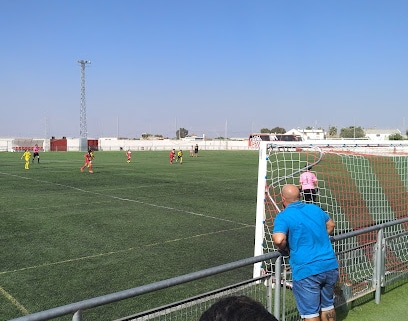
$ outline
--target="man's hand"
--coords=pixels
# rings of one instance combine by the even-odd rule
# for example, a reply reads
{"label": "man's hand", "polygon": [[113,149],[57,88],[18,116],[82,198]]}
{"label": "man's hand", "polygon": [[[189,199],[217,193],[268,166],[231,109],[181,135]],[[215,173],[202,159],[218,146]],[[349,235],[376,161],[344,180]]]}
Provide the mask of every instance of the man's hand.
{"label": "man's hand", "polygon": [[281,248],[278,252],[283,256],[290,256],[290,253],[288,248],[283,249],[281,251]]}
{"label": "man's hand", "polygon": [[332,235],[332,234],[334,231],[335,226],[335,222],[331,219],[330,220],[326,222],[326,229],[328,234],[331,235]]}

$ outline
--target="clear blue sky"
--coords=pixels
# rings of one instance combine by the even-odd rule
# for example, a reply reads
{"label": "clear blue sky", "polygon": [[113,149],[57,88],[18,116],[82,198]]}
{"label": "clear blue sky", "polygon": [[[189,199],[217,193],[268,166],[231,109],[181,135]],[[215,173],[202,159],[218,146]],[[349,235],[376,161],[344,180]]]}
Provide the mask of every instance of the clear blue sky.
{"label": "clear blue sky", "polygon": [[212,138],[221,136],[244,137],[263,128],[283,127],[287,130],[309,126],[320,128],[357,126],[382,129],[399,128],[404,134],[408,123],[408,0],[302,0],[294,1],[272,0],[65,0],[0,0],[0,78],[0,136],[38,137],[51,136],[79,137],[80,99],[80,66],[77,59],[91,60],[91,64],[86,66],[86,98],[88,137],[114,136],[139,137],[142,133],[159,134],[173,138],[178,127],[186,128],[190,134],[205,135]]}

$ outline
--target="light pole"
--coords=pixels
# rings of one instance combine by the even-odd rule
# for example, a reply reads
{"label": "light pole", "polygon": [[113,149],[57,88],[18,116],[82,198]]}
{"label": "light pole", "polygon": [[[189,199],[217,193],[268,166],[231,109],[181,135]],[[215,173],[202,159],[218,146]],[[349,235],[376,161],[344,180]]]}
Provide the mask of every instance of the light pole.
{"label": "light pole", "polygon": [[86,106],[85,83],[85,68],[86,64],[90,64],[91,62],[87,60],[78,60],[78,62],[81,66],[81,89],[80,110],[80,137],[83,138],[87,138],[87,125]]}

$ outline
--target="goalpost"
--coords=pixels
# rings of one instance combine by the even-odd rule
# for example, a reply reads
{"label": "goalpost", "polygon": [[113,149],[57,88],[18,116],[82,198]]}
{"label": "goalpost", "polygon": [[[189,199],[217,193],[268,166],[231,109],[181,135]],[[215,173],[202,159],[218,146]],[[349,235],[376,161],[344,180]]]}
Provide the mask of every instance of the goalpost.
{"label": "goalpost", "polygon": [[[280,193],[283,185],[290,184],[299,185],[299,175],[311,166],[318,179],[318,193],[316,204],[326,211],[336,223],[335,235],[379,224],[401,218],[408,217],[408,145],[397,148],[390,144],[356,144],[332,143],[324,145],[310,144],[303,142],[261,142],[259,146],[259,160],[254,256],[260,255],[264,253],[276,250],[272,241],[272,234],[274,219],[278,213],[283,210]],[[339,262],[342,267],[342,278],[346,280],[358,270],[359,274],[369,269],[371,264],[369,256],[365,255],[366,259],[360,259],[349,266],[350,262]],[[335,244],[335,252],[342,252],[372,242],[376,235],[368,233],[362,237],[356,237]],[[407,270],[407,246],[399,246],[395,244],[395,264]],[[254,265],[253,274],[255,278],[273,269],[272,262],[262,262]],[[399,224],[393,228],[389,228],[384,232],[389,236],[408,230],[408,226]],[[288,261],[285,257],[284,264],[290,269]]]}

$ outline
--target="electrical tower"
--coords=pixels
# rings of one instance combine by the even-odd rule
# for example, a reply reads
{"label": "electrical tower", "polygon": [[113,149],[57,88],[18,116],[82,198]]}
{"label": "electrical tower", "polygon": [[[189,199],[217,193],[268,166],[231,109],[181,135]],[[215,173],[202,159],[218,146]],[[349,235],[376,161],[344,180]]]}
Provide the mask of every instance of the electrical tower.
{"label": "electrical tower", "polygon": [[85,70],[86,64],[90,64],[91,62],[87,60],[78,60],[78,64],[79,62],[81,66],[81,90],[80,111],[80,137],[83,138],[87,138],[87,123],[86,108],[86,104],[85,83]]}

